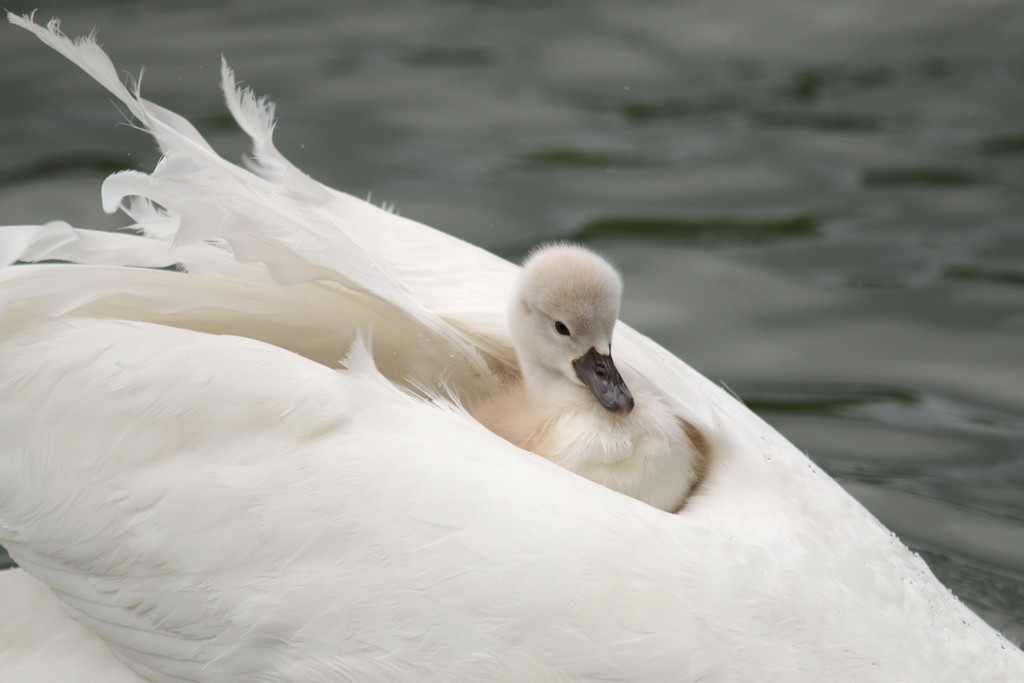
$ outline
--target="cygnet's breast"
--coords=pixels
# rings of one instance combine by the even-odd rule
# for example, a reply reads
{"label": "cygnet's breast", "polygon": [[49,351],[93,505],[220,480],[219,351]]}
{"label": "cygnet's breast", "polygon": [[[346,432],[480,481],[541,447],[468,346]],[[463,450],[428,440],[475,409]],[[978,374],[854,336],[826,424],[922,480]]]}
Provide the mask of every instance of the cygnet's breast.
{"label": "cygnet's breast", "polygon": [[674,511],[680,508],[691,490],[698,475],[698,454],[682,422],[654,397],[645,402],[637,401],[637,407],[630,415],[622,418],[602,412],[587,410],[566,414],[553,425],[549,435],[550,453],[540,453],[554,462],[596,482],[665,510]]}
{"label": "cygnet's breast", "polygon": [[643,454],[651,446],[657,446],[649,441],[656,440],[653,434],[646,433],[643,417],[644,410],[623,418],[608,413],[596,405],[563,414],[552,420],[546,445],[549,451],[544,456],[557,463],[575,470],[585,466],[613,466]]}
{"label": "cygnet's breast", "polygon": [[627,416],[611,414],[585,393],[581,391],[578,400],[549,401],[530,399],[521,384],[508,388],[473,411],[478,420],[504,438],[586,478],[664,510],[674,512],[680,509],[707,465],[706,442],[696,429],[674,414],[660,396],[637,381],[638,392],[635,409]]}

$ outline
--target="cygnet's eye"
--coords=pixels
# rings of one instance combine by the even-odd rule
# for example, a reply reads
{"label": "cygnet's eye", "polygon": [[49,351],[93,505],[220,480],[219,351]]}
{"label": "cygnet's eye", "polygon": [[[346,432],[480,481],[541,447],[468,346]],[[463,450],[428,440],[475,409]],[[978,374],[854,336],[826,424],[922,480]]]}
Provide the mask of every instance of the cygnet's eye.
{"label": "cygnet's eye", "polygon": [[555,329],[560,335],[567,336],[571,336],[570,332],[566,325],[560,321],[555,321]]}

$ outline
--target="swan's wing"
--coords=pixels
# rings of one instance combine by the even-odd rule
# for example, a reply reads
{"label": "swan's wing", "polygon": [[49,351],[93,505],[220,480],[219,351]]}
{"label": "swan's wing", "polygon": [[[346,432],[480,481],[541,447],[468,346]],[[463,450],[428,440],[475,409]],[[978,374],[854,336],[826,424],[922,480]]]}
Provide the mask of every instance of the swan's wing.
{"label": "swan's wing", "polygon": [[[391,316],[401,316],[420,327],[439,349],[463,356],[467,363],[475,363],[478,374],[487,375],[487,368],[476,348],[488,352],[410,294],[411,283],[375,250],[364,248],[366,232],[389,234],[388,222],[405,222],[400,217],[324,187],[296,169],[275,149],[272,139],[273,119],[271,105],[235,85],[231,71],[224,67],[225,93],[230,108],[242,127],[254,140],[254,172],[234,165],[219,157],[185,119],[144,99],[127,89],[117,78],[113,65],[91,36],[73,41],[62,34],[56,21],[43,28],[27,18],[8,14],[9,21],[30,31],[90,74],[119,100],[158,141],[163,157],[152,174],[128,171],[112,175],[103,185],[103,208],[111,212],[121,208],[134,217],[143,233],[177,247],[213,240],[227,245],[238,263],[260,263],[278,283],[332,282],[373,298],[392,309]],[[444,288],[456,302],[471,285],[461,268],[454,270]],[[412,270],[436,272],[439,264],[432,260],[432,252],[420,252]],[[403,243],[403,252],[418,249],[415,240]]]}
{"label": "swan's wing", "polygon": [[106,643],[96,634],[69,618],[48,586],[21,570],[0,571],[0,642],[2,646],[2,675],[5,683],[39,683],[43,681],[101,681],[105,683],[146,683],[144,679],[113,657]]}
{"label": "swan's wing", "polygon": [[[381,418],[375,392],[384,391],[414,412],[389,416],[410,430],[419,404],[368,371],[345,376],[277,348],[235,337],[218,337],[158,326],[72,318],[26,321],[6,317],[0,335],[5,361],[0,382],[0,534],[20,563],[52,588],[75,618],[99,634],[140,673],[161,680],[199,680],[214,659],[245,669],[260,640],[302,642],[301,630],[326,617],[320,608],[296,614],[345,562],[337,559],[372,551],[367,540],[385,544],[383,520],[374,519],[392,496],[411,496],[399,476],[392,493],[367,478],[389,479],[389,453],[421,447],[409,431],[360,429],[360,422]],[[343,519],[353,514],[368,535],[355,539]],[[350,454],[365,462],[380,459],[381,468],[360,469]],[[352,603],[359,596],[340,585]],[[391,534],[413,533],[395,526]],[[244,673],[265,671],[263,664]]]}
{"label": "swan's wing", "polygon": [[[119,657],[153,680],[331,680],[518,679],[541,673],[555,680],[598,670],[630,669],[635,638],[648,639],[640,660],[657,671],[679,648],[673,609],[650,613],[673,540],[651,543],[671,519],[515,449],[454,408],[413,398],[381,377],[359,345],[342,373],[263,343],[160,326],[73,317],[25,321],[7,316],[0,327],[0,344],[6,361],[0,368],[0,538],[26,570],[46,582],[75,619],[104,638]],[[627,538],[646,547],[623,555],[603,556]],[[622,599],[641,584],[646,606]],[[602,642],[618,654],[594,650]]]}

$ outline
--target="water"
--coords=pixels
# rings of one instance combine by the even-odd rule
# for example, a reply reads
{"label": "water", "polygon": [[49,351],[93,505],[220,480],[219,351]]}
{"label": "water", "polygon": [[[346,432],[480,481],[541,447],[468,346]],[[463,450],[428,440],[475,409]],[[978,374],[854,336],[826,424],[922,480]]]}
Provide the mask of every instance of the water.
{"label": "water", "polygon": [[[566,237],[589,242],[619,263],[627,281],[624,318],[733,391],[798,445],[928,561],[935,573],[980,614],[1018,643],[1024,640],[1024,124],[1024,6],[1015,0],[934,0],[610,2],[425,0],[417,3],[204,3],[138,2],[48,3],[73,35],[96,28],[118,65],[135,73],[146,64],[146,96],[189,116],[230,159],[242,155],[245,142],[230,124],[216,88],[222,51],[244,81],[279,104],[278,144],[299,166],[329,185],[396,204],[400,212],[515,259],[540,240]],[[0,32],[0,224],[64,218],[84,227],[119,225],[99,210],[98,185],[106,173],[126,167],[149,168],[156,159],[148,137],[124,127],[101,88],[27,34],[4,26]]]}

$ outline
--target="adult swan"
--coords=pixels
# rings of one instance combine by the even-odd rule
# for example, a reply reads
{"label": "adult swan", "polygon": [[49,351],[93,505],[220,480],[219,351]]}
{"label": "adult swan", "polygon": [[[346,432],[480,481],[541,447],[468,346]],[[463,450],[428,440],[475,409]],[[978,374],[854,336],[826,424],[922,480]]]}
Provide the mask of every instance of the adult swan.
{"label": "adult swan", "polygon": [[23,568],[0,577],[0,671],[4,680],[213,681],[1004,681],[1024,679],[1024,656],[954,598],[918,559],[845,492],[761,420],[655,343],[620,324],[615,330],[615,362],[626,379],[643,376],[672,412],[708,438],[714,455],[701,484],[676,516],[567,472],[488,431],[464,409],[517,367],[505,312],[518,269],[488,253],[313,182],[287,162],[271,144],[272,110],[224,76],[228,107],[254,143],[254,168],[245,171],[220,159],[187,121],[127,91],[95,41],[70,42],[56,29],[9,17],[67,56],[112,92],[157,139],[164,156],[152,174],[116,173],[103,184],[104,207],[126,210],[145,234],[99,234],[56,223],[0,231],[1,262],[63,260],[77,264],[16,265],[0,274],[0,539]]}

